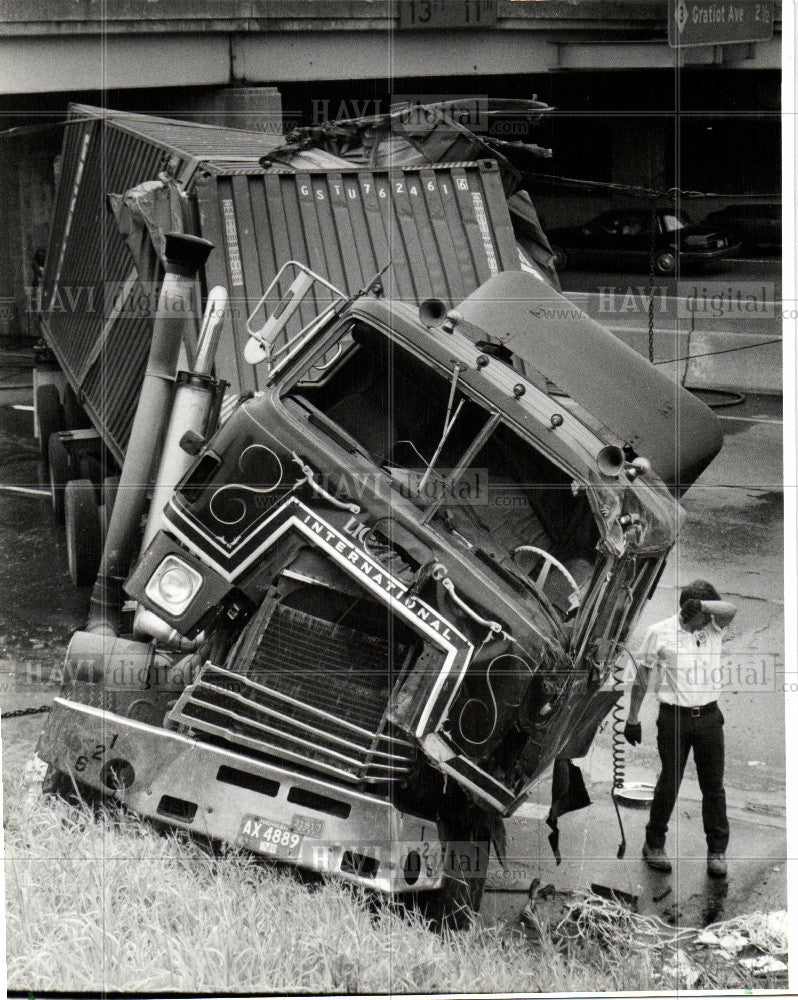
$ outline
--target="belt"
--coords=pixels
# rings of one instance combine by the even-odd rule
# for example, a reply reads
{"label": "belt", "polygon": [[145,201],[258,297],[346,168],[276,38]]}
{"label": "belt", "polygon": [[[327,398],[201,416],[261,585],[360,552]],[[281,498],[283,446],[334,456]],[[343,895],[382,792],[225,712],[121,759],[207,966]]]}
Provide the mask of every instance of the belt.
{"label": "belt", "polygon": [[718,705],[717,701],[713,701],[704,705],[692,707],[675,705],[661,700],[660,705],[668,709],[679,712],[681,714],[693,717],[698,717],[709,714],[717,709]]}

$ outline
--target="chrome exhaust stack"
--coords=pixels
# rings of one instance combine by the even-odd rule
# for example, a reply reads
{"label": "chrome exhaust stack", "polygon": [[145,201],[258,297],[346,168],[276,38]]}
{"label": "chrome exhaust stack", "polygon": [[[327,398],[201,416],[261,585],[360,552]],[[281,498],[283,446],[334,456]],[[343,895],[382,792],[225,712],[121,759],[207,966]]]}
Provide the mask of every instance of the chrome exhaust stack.
{"label": "chrome exhaust stack", "polygon": [[[211,374],[228,298],[226,289],[216,285],[209,294],[198,343],[194,371],[180,371],[177,376],[174,400],[164,441],[147,523],[144,530],[141,548],[143,552],[165,523],[164,510],[178,483],[188,471],[195,459],[195,448],[187,449],[184,440],[188,433],[195,441],[207,436],[209,419],[221,385]],[[186,641],[169,625],[152,612],[138,605],[134,620],[134,632],[145,634],[182,649],[186,648]]]}
{"label": "chrome exhaust stack", "polygon": [[108,527],[99,571],[92,594],[85,632],[116,637],[120,631],[121,588],[134,552],[153,467],[158,458],[173,397],[175,376],[181,344],[193,313],[195,278],[213,248],[212,244],[201,238],[170,232],[165,239],[166,269],[158,301],[147,365],[132,426],[112,515]]}

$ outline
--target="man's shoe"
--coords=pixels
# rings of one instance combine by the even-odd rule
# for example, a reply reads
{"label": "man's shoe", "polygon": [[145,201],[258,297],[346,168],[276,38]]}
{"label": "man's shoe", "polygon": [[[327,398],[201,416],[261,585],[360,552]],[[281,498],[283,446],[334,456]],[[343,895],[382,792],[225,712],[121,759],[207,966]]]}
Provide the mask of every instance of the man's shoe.
{"label": "man's shoe", "polygon": [[672,870],[672,865],[665,852],[664,849],[652,847],[646,842],[643,846],[642,855],[648,866],[653,870],[664,873],[670,873]]}
{"label": "man's shoe", "polygon": [[707,871],[709,875],[716,877],[726,877],[728,872],[728,867],[724,853],[717,853],[709,852],[707,859]]}

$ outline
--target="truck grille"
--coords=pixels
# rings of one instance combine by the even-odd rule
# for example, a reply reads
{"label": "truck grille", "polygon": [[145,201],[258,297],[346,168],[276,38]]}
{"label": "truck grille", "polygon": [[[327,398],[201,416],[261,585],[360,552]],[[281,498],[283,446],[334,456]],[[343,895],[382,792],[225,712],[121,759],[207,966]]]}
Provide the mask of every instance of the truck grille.
{"label": "truck grille", "polygon": [[197,736],[261,759],[272,759],[348,783],[375,783],[395,780],[407,774],[415,758],[414,746],[384,720],[393,682],[392,661],[408,652],[399,644],[321,619],[302,611],[280,605],[270,611],[268,623],[240,650],[236,672],[207,663],[193,684],[184,691],[168,718],[191,729]]}

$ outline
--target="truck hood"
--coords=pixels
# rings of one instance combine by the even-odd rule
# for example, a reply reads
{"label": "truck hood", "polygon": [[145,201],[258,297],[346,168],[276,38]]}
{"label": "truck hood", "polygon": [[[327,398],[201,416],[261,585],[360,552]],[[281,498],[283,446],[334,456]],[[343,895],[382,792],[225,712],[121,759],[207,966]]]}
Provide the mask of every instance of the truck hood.
{"label": "truck hood", "polygon": [[659,476],[676,495],[688,489],[719,451],[723,441],[720,423],[709,408],[534,274],[511,271],[496,274],[456,307],[465,320],[457,328],[477,342],[487,336],[507,346],[519,358],[581,406],[613,434],[618,436],[638,455],[647,458]]}

